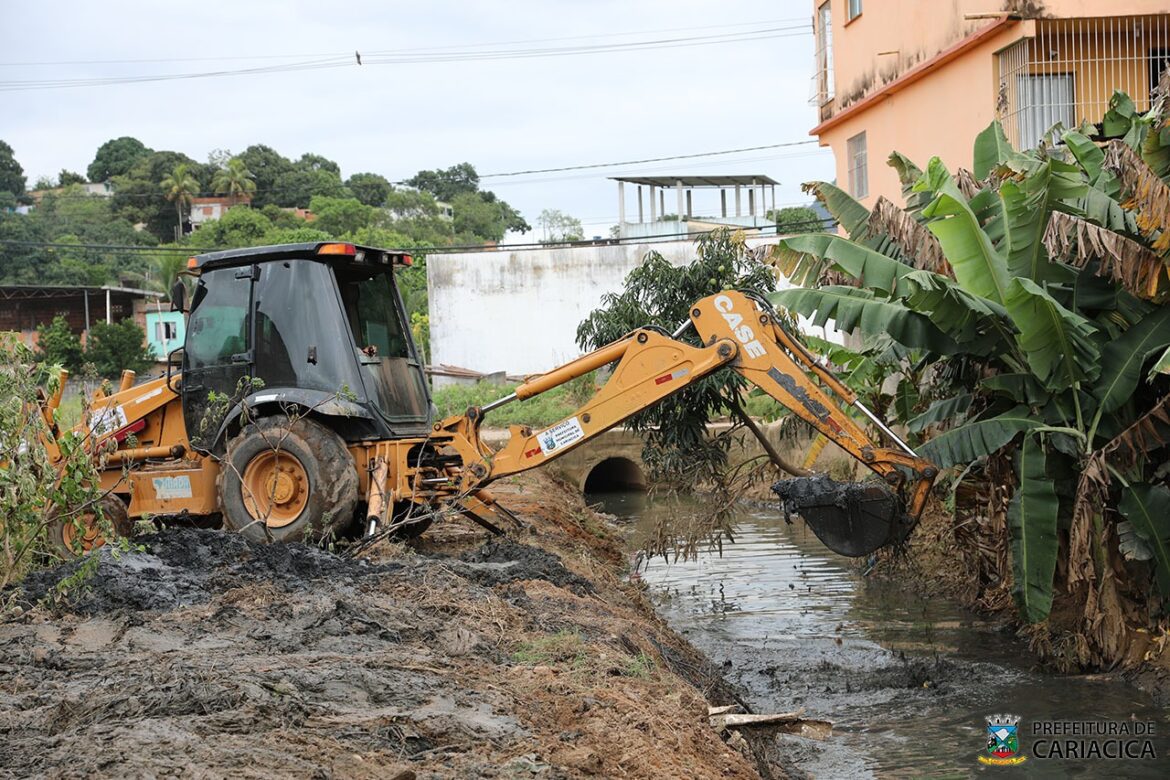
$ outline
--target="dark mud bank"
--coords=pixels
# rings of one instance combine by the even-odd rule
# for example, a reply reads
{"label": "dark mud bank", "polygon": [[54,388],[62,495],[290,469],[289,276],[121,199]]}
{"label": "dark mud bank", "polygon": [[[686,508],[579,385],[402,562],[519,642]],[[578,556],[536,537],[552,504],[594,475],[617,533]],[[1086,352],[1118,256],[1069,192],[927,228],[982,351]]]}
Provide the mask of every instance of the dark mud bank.
{"label": "dark mud bank", "polygon": [[0,623],[0,776],[108,777],[184,775],[256,777],[733,777],[784,776],[768,762],[766,744],[730,747],[707,722],[707,705],[728,703],[735,695],[718,672],[656,616],[638,587],[622,580],[617,549],[584,528],[583,506],[540,480],[540,502],[518,494],[509,502],[534,529],[517,539],[489,540],[479,530],[453,523],[428,533],[424,552],[386,547],[370,560],[353,560],[301,545],[259,546],[232,534],[198,530],[169,531],[139,540],[145,550],[102,556],[99,571],[74,602],[36,605],[76,572],[76,565],[55,566],[25,580],[18,595],[24,613]]}

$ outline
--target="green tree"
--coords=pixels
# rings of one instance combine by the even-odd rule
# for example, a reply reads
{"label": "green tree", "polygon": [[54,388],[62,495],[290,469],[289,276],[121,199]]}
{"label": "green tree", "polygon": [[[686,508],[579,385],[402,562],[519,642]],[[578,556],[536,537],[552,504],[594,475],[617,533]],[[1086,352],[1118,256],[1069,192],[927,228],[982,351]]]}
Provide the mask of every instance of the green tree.
{"label": "green tree", "polygon": [[221,218],[204,223],[191,239],[199,245],[221,248],[235,248],[264,245],[267,241],[267,237],[274,227],[272,223],[264,214],[257,210],[243,207],[236,207],[228,210]]}
{"label": "green tree", "polygon": [[[688,320],[693,302],[726,289],[752,289],[762,294],[774,289],[775,277],[771,269],[757,261],[740,238],[726,229],[703,235],[697,242],[697,258],[688,265],[677,268],[656,252],[650,252],[641,264],[627,275],[620,292],[603,295],[602,304],[578,327],[577,342],[582,349],[595,349],[620,339],[639,327],[657,327],[671,333]],[[729,437],[709,438],[706,425],[723,414],[724,410],[738,405],[747,385],[736,372],[722,371],[700,380],[679,393],[670,403],[659,404],[631,418],[626,424],[643,435],[645,445],[643,456],[657,480],[680,486],[723,483]],[[699,346],[699,340],[693,329],[681,339]]]}
{"label": "green tree", "polygon": [[363,172],[354,174],[345,181],[345,185],[357,200],[368,206],[381,207],[385,205],[387,199],[393,187],[386,178],[376,173]]}
{"label": "green tree", "polygon": [[303,158],[293,168],[279,177],[275,182],[271,200],[279,206],[307,208],[314,196],[322,196],[336,198],[348,197],[348,193],[337,173],[326,167],[321,167],[315,162],[306,165]]}
{"label": "green tree", "polygon": [[184,206],[189,207],[193,199],[200,191],[199,181],[191,174],[187,163],[180,163],[165,177],[160,181],[160,185],[164,192],[166,199],[174,203],[177,215],[177,235],[182,235],[183,211]]}
{"label": "green tree", "polygon": [[153,152],[136,138],[125,136],[107,141],[98,148],[93,161],[87,168],[88,181],[97,182],[108,181],[114,177],[127,175],[138,164]]}
{"label": "green tree", "polygon": [[275,228],[266,235],[263,244],[281,244],[306,243],[332,240],[334,237],[327,233],[307,226],[291,228]]}
{"label": "green tree", "polygon": [[464,162],[443,170],[422,170],[406,181],[407,185],[432,194],[437,200],[450,203],[460,194],[473,194],[479,192],[479,177],[475,169],[470,163]]}
{"label": "green tree", "polygon": [[526,233],[530,228],[521,215],[506,203],[497,199],[490,193],[461,193],[450,200],[454,216],[453,226],[458,241],[482,241],[499,242],[510,229]]}
{"label": "green tree", "polygon": [[11,146],[0,139],[0,192],[8,192],[17,197],[25,193],[26,180],[22,166],[16,160]]}
{"label": "green tree", "polygon": [[[151,246],[157,241],[151,234],[135,230],[133,225],[113,212],[110,199],[97,196],[88,196],[80,186],[71,185],[58,192],[46,193],[37,208],[27,215],[11,215],[0,213],[0,240],[62,244],[97,244]],[[119,277],[136,279],[147,271],[147,259],[140,252],[92,248],[40,247],[16,245],[0,245],[0,280],[6,283],[99,284],[117,283]]]}
{"label": "green tree", "polygon": [[79,337],[73,333],[64,316],[58,315],[49,323],[37,326],[37,361],[54,365],[59,365],[75,373],[82,365],[82,347]]}
{"label": "green tree", "polygon": [[450,242],[454,235],[453,221],[442,214],[440,207],[429,192],[410,189],[393,189],[386,198],[384,205],[389,218],[389,227],[395,232],[408,237],[413,241],[420,244],[438,245]]}
{"label": "green tree", "polygon": [[296,228],[305,226],[306,223],[304,219],[298,216],[293,212],[270,203],[258,210],[276,227],[281,228]]}
{"label": "green tree", "polygon": [[312,226],[335,237],[340,238],[375,224],[382,214],[380,209],[364,205],[356,199],[319,196],[314,196],[310,203],[310,211],[316,216]]}
{"label": "green tree", "polygon": [[824,232],[829,230],[828,224],[814,208],[806,206],[794,206],[767,211],[767,218],[775,222],[777,226],[777,233],[781,235],[789,235],[795,233]]}
{"label": "green tree", "polygon": [[212,187],[216,194],[226,194],[236,200],[240,200],[255,193],[257,187],[253,175],[247,168],[243,160],[237,157],[229,159],[225,166],[216,171],[212,180]]}
{"label": "green tree", "polygon": [[58,175],[57,184],[58,187],[66,187],[75,184],[83,184],[87,183],[87,179],[80,174],[70,171],[66,169],[62,169]]}
{"label": "green tree", "polygon": [[130,319],[113,324],[98,322],[91,325],[87,344],[84,353],[84,362],[93,365],[94,369],[100,376],[114,378],[120,375],[123,370],[132,370],[140,374],[154,365],[154,357],[150,347],[146,344],[144,331]]}
{"label": "green tree", "polygon": [[584,231],[580,220],[556,209],[543,209],[537,221],[542,230],[543,241],[551,242],[566,241],[580,241],[584,236]]}
{"label": "green tree", "polygon": [[[169,176],[178,164],[186,164],[192,176],[196,170],[196,162],[186,155],[172,151],[156,151],[141,159],[127,174],[114,177],[114,192],[111,203],[114,213],[132,224],[143,223],[148,231],[159,240],[166,241],[175,240],[174,224],[175,204],[166,196],[160,182]],[[202,190],[204,182],[200,181],[198,189]]]}
{"label": "green tree", "polygon": [[293,171],[293,163],[270,147],[263,145],[253,145],[244,150],[238,157],[252,174],[256,187],[255,196],[252,203],[254,207],[259,208],[269,205],[281,206],[294,204],[278,203],[276,197],[277,182],[285,175]]}

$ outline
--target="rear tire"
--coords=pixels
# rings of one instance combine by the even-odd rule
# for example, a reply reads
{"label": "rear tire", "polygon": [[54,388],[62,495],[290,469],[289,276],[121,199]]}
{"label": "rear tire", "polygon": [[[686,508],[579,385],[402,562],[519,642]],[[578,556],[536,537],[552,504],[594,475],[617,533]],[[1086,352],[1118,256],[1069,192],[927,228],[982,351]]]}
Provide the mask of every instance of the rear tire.
{"label": "rear tire", "polygon": [[107,540],[97,516],[99,508],[107,524],[106,529],[112,530],[115,537],[128,537],[132,535],[133,525],[129,518],[126,504],[116,495],[108,494],[96,502],[92,507],[79,515],[60,518],[58,508],[50,509],[48,516],[48,538],[54,549],[66,560],[74,559],[106,544]]}
{"label": "rear tire", "polygon": [[334,431],[311,419],[292,420],[282,417],[269,417],[248,425],[229,442],[219,474],[219,497],[225,526],[255,541],[295,541],[318,542],[344,530],[352,522],[358,499],[358,477],[354,461],[344,442]]}

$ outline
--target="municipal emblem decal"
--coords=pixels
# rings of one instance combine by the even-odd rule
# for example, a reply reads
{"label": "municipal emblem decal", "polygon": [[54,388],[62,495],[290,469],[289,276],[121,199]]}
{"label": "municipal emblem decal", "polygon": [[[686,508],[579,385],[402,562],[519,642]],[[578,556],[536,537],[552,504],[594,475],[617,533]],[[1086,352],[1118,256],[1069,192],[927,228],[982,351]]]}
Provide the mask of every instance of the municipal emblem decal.
{"label": "municipal emblem decal", "polygon": [[1018,733],[1019,715],[988,715],[986,719],[987,729],[986,751],[984,755],[980,755],[978,760],[982,763],[990,765],[1012,765],[1021,763],[1026,760],[1026,756],[1019,755],[1020,751]]}

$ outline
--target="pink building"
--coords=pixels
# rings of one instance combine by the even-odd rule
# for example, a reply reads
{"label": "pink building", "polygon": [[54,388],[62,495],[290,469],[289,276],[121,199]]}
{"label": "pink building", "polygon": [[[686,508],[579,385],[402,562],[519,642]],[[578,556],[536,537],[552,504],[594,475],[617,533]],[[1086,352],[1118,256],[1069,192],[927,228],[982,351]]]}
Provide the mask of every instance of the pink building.
{"label": "pink building", "polygon": [[890,152],[899,151],[921,166],[938,155],[950,169],[971,167],[974,136],[999,117],[1010,140],[1019,148],[1033,147],[1052,125],[1076,126],[1085,121],[1099,122],[1115,89],[1128,92],[1140,110],[1148,107],[1151,91],[1164,67],[1170,64],[1170,0],[842,0],[813,0],[814,28],[817,45],[812,99],[819,112],[819,123],[810,133],[834,151],[838,184],[869,206],[883,195],[900,204],[901,190],[895,171],[885,164]]}

